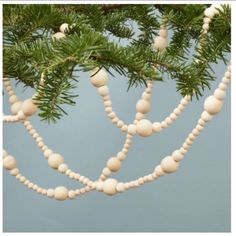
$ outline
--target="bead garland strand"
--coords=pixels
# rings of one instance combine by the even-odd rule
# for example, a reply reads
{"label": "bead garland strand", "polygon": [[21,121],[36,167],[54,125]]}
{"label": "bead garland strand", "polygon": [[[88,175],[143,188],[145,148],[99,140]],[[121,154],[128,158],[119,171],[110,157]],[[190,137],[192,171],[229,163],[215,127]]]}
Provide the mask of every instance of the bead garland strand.
{"label": "bead garland strand", "polygon": [[[21,175],[16,165],[16,161],[14,157],[10,155],[4,150],[3,153],[3,167],[8,170],[14,176],[27,187],[32,189],[41,194],[49,197],[53,197],[57,200],[64,200],[68,198],[72,199],[76,196],[94,190],[101,191],[108,195],[113,195],[119,192],[123,192],[131,188],[140,186],[145,183],[150,182],[165,174],[175,172],[178,168],[180,162],[204,127],[206,123],[210,121],[222,108],[227,86],[231,78],[231,66],[228,66],[223,78],[217,89],[215,90],[213,95],[208,97],[204,103],[204,110],[201,115],[196,126],[184,141],[181,148],[175,151],[169,156],[165,157],[152,173],[129,182],[123,183],[111,178],[107,179],[111,173],[119,170],[121,166],[121,161],[124,160],[130,146],[132,137],[136,132],[141,136],[145,137],[150,135],[153,131],[153,125],[149,120],[143,119],[145,115],[150,109],[150,104],[151,90],[153,86],[153,81],[148,81],[148,87],[143,94],[141,100],[139,100],[136,106],[137,111],[136,118],[133,124],[126,125],[118,118],[114,123],[125,132],[127,132],[127,136],[122,151],[117,154],[117,157],[110,158],[107,163],[107,167],[104,168],[100,177],[97,181],[93,181],[70,170],[64,162],[64,158],[59,154],[53,153],[44,143],[42,138],[32,126],[27,119],[36,113],[37,108],[33,101],[33,97],[22,102],[19,101],[12,88],[9,80],[4,78],[4,84],[9,95],[9,102],[12,104],[11,109],[13,115],[3,116],[3,122],[22,122],[47,157],[49,166],[59,171],[59,166],[61,171],[66,173],[70,178],[78,180],[87,186],[83,188],[74,190],[69,190],[63,186],[59,186],[54,189],[44,189],[26,179],[26,177]],[[103,97],[105,109],[107,108],[109,114],[112,110],[108,87],[104,84],[98,86],[99,94]],[[220,9],[219,5],[213,6],[205,10],[204,24],[206,24],[206,17],[212,19],[214,15],[220,12],[216,9]],[[68,30],[68,24],[64,24],[60,26],[61,33],[54,37],[56,39],[64,37],[66,30]],[[181,100],[179,111],[180,109],[180,114],[191,98],[187,96]],[[167,29],[162,25],[158,37],[167,40]],[[167,123],[165,128],[173,122],[176,115],[173,111],[169,118],[172,116],[172,122],[166,118],[163,122]],[[154,44],[158,50],[165,50],[157,47],[157,41],[162,42],[159,38]],[[144,122],[139,129],[143,129],[145,132],[138,132],[140,122]],[[204,33],[207,33],[209,27],[203,26]],[[148,135],[143,133],[152,130]],[[98,83],[103,83],[101,79]],[[146,100],[149,102],[145,104]],[[151,123],[151,128],[149,122]]]}

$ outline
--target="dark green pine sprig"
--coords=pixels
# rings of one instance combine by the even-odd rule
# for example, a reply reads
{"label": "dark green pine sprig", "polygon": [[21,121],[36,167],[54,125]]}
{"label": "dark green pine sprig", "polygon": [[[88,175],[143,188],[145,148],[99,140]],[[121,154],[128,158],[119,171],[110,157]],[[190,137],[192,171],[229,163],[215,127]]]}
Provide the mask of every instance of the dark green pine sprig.
{"label": "dark green pine sprig", "polygon": [[[202,50],[197,49],[200,42],[201,28],[203,23],[204,11],[208,6],[204,4],[162,5],[123,4],[97,5],[62,5],[33,4],[29,5],[3,5],[3,72],[5,77],[14,78],[28,87],[34,88],[38,93],[35,101],[38,105],[42,120],[55,122],[65,114],[64,105],[75,105],[75,97],[74,90],[79,84],[76,71],[90,71],[96,67],[105,68],[110,74],[114,70],[127,78],[128,87],[146,84],[147,79],[163,81],[163,74],[168,74],[171,79],[176,80],[176,89],[181,95],[202,96],[205,88],[210,88],[210,82],[215,80],[215,74],[211,67],[215,63],[222,61],[227,64],[226,54],[230,53],[231,31],[230,6],[224,6],[224,10],[211,21],[208,37],[201,40]],[[173,33],[170,39],[168,48],[163,52],[158,52],[153,49],[153,42],[158,33],[161,24],[165,24]],[[70,27],[65,37],[59,40],[52,40],[52,35],[59,31],[59,26],[64,23],[68,23]],[[121,45],[118,39],[127,39],[128,45]],[[43,73],[44,84],[39,83]]]}

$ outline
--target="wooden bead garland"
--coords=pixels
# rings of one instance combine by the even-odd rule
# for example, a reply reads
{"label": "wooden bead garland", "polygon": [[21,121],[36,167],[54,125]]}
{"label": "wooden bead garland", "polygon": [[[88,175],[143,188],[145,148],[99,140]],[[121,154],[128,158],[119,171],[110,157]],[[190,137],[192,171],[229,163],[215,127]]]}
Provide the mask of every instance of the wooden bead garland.
{"label": "wooden bead garland", "polygon": [[[26,177],[20,174],[15,158],[3,150],[3,165],[5,169],[9,170],[10,174],[16,177],[21,183],[39,193],[48,197],[58,200],[73,199],[81,194],[95,190],[102,191],[106,194],[112,196],[119,192],[123,192],[131,188],[137,187],[145,183],[151,182],[167,173],[175,172],[178,168],[180,162],[197,137],[203,129],[205,124],[211,120],[222,108],[225,91],[231,78],[231,66],[229,66],[218,88],[215,90],[214,95],[207,98],[204,103],[204,111],[196,126],[186,139],[181,148],[176,150],[169,156],[165,157],[152,173],[129,182],[123,183],[111,178],[105,179],[113,172],[118,171],[121,167],[121,163],[125,158],[129,149],[133,135],[137,133],[141,136],[145,137],[149,136],[154,132],[159,132],[164,128],[168,127],[181,113],[190,100],[188,96],[184,99],[182,99],[178,107],[164,121],[152,123],[143,116],[133,122],[135,124],[125,125],[123,121],[118,119],[116,122],[117,126],[127,133],[127,137],[122,151],[117,153],[117,156],[110,158],[107,162],[107,167],[104,168],[98,181],[92,181],[84,176],[74,172],[64,163],[64,159],[60,154],[56,154],[45,145],[42,139],[27,119],[30,116],[35,114],[37,108],[31,98],[20,103],[10,85],[10,81],[4,78],[4,84],[10,96],[10,102],[13,106],[12,110],[13,116],[4,116],[3,119],[6,122],[15,122],[16,118],[22,117],[17,120],[22,122],[30,134],[37,143],[39,147],[43,152],[48,161],[49,166],[68,176],[72,179],[78,180],[87,186],[85,188],[74,190],[69,190],[63,186],[59,186],[54,189],[44,189],[26,179]],[[106,85],[107,81],[106,72],[96,69],[98,76],[91,80],[92,84],[98,88],[100,95],[104,97],[104,106],[111,107],[111,103],[109,100],[109,90]],[[150,82],[148,87],[142,95],[142,99],[137,104],[137,112],[144,115],[150,110],[150,98],[151,90],[154,82]],[[211,19],[211,18],[220,11],[212,9],[205,11],[205,15]],[[167,31],[160,29],[160,37],[167,37]],[[66,28],[61,27],[60,30],[64,32]],[[204,19],[205,25],[210,20]],[[114,113],[113,120],[117,118]],[[100,71],[102,74],[98,74]]]}

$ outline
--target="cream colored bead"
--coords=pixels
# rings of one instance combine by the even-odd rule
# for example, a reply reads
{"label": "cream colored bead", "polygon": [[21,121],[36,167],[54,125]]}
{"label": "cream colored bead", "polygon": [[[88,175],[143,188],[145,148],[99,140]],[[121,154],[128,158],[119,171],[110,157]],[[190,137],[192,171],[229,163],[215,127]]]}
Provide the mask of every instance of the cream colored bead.
{"label": "cream colored bead", "polygon": [[107,176],[111,175],[111,170],[109,168],[105,167],[102,172],[103,175]]}
{"label": "cream colored bead", "polygon": [[203,126],[207,123],[201,118],[198,120],[198,124],[202,126]]}
{"label": "cream colored bead", "polygon": [[120,118],[116,117],[112,119],[112,123],[115,124],[117,124],[119,120],[119,119]]}
{"label": "cream colored bead", "polygon": [[19,169],[18,168],[14,168],[10,170],[10,174],[14,176],[18,175],[19,173]]}
{"label": "cream colored bead", "polygon": [[200,133],[201,132],[196,129],[193,129],[192,133],[194,136],[198,136]]}
{"label": "cream colored bead", "polygon": [[169,117],[174,121],[175,120],[178,118],[176,114],[175,113],[171,113]]}
{"label": "cream colored bead", "polygon": [[132,135],[135,135],[136,133],[136,126],[134,124],[130,124],[129,126],[128,124],[128,133]]}
{"label": "cream colored bead", "polygon": [[93,70],[91,74],[91,78],[90,80],[92,84],[96,87],[100,87],[105,85],[107,84],[108,76],[108,75],[105,69],[100,69],[99,71],[99,68],[97,68]]}
{"label": "cream colored bead", "polygon": [[203,126],[199,125],[198,126],[197,124],[196,129],[201,132],[204,128]]}
{"label": "cream colored bead", "polygon": [[162,127],[160,122],[156,122],[152,124],[152,128],[154,132],[161,132],[162,131]]}
{"label": "cream colored bead", "polygon": [[[111,107],[112,104],[110,100],[106,101],[104,103],[105,108],[106,107]],[[101,88],[103,88],[102,86]]]}
{"label": "cream colored bead", "polygon": [[17,164],[16,161],[16,160],[13,156],[10,155],[6,156],[3,160],[3,167],[8,170],[11,170],[15,168]]}
{"label": "cream colored bead", "polygon": [[211,19],[213,18],[214,14],[214,9],[210,8],[207,8],[204,12],[205,16]]}
{"label": "cream colored bead", "polygon": [[32,99],[31,98],[29,99],[25,99],[27,100],[23,101],[22,106],[21,108],[25,115],[30,116],[34,115],[35,114],[37,110],[37,106],[34,104]]}
{"label": "cream colored bead", "polygon": [[136,110],[141,113],[145,114],[149,112],[151,107],[150,104],[150,102],[146,100],[142,99],[141,99],[137,102],[136,106]]}
{"label": "cream colored bead", "polygon": [[36,191],[37,191],[38,187],[39,188],[37,184],[33,184],[33,190]]}
{"label": "cream colored bead", "polygon": [[157,167],[156,165],[155,172],[158,176],[162,176],[166,174],[165,173],[161,165],[158,165]]}
{"label": "cream colored bead", "polygon": [[137,111],[135,118],[138,120],[140,120],[144,118],[145,116],[145,114],[138,112]]}
{"label": "cream colored bead", "polygon": [[144,181],[142,177],[141,176],[138,180],[139,185],[145,184],[144,183]]}
{"label": "cream colored bead", "polygon": [[75,174],[76,173],[72,172],[69,174],[69,178],[74,179]]}
{"label": "cream colored bead", "polygon": [[180,103],[184,106],[186,106],[189,102],[186,97],[185,97],[181,99]]}
{"label": "cream colored bead", "polygon": [[7,151],[3,149],[2,153],[3,151],[3,158],[4,158],[8,155]]}
{"label": "cream colored bead", "polygon": [[203,19],[204,24],[209,24],[211,21],[211,19],[207,17],[204,17],[204,21]]}
{"label": "cream colored bead", "polygon": [[46,149],[44,152],[44,156],[47,158],[53,154],[53,151],[50,149]]}
{"label": "cream colored bead", "polygon": [[60,164],[58,167],[58,171],[61,173],[65,173],[68,169],[68,165],[64,163]]}
{"label": "cream colored bead", "polygon": [[120,160],[119,159],[115,157],[111,157],[107,162],[107,166],[110,170],[114,172],[118,171],[121,167],[122,164]]}
{"label": "cream colored bead", "polygon": [[38,189],[37,187],[37,191],[36,189],[37,193],[42,193],[42,188],[39,187]]}
{"label": "cream colored bead", "polygon": [[126,155],[122,152],[118,152],[117,154],[117,158],[121,161],[123,161],[126,157]]}
{"label": "cream colored bead", "polygon": [[163,128],[167,128],[168,126],[167,122],[165,120],[161,122],[161,127]]}
{"label": "cream colored bead", "polygon": [[124,122],[121,120],[120,119],[117,123],[117,127],[120,128],[124,125]]}
{"label": "cream colored bead", "polygon": [[50,197],[54,197],[54,189],[50,188],[47,190],[47,196]]}
{"label": "cream colored bead", "polygon": [[59,187],[55,188],[54,192],[54,196],[56,200],[60,200],[61,201],[67,199],[68,195],[68,189],[66,187],[62,186],[57,186]]}
{"label": "cream colored bead", "polygon": [[226,91],[222,90],[218,88],[214,91],[214,97],[219,100],[223,100],[226,94]]}
{"label": "cream colored bead", "polygon": [[167,117],[164,121],[166,122],[168,126],[172,124],[173,122],[173,120],[169,117]]}
{"label": "cream colored bead", "polygon": [[184,142],[182,146],[182,147],[187,150],[192,146],[190,145],[185,142]]}
{"label": "cream colored bead", "polygon": [[98,87],[98,91],[101,96],[105,96],[109,94],[109,91],[108,86],[104,85],[105,86]]}
{"label": "cream colored bead", "polygon": [[213,96],[210,96],[205,100],[204,105],[204,109],[209,113],[212,115],[214,115],[221,111],[223,104],[223,102],[217,99]]}
{"label": "cream colored bead", "polygon": [[207,111],[204,111],[203,113],[202,111],[201,118],[202,119],[206,122],[208,122],[213,119],[213,115],[209,114]]}
{"label": "cream colored bead", "polygon": [[227,85],[225,83],[221,82],[218,87],[223,90],[226,90],[227,89]]}
{"label": "cream colored bead", "polygon": [[121,182],[117,184],[116,187],[117,192],[124,192],[125,191],[125,187],[123,182],[122,184]]}
{"label": "cream colored bead", "polygon": [[179,163],[174,160],[172,156],[168,156],[164,158],[161,162],[161,166],[164,172],[170,173],[174,172],[178,169],[179,165]]}
{"label": "cream colored bead", "polygon": [[204,23],[202,27],[203,29],[208,31],[209,29],[209,24],[205,23],[205,25]]}
{"label": "cream colored bead", "polygon": [[179,149],[182,154],[185,155],[187,152],[188,151],[184,148],[182,147]]}
{"label": "cream colored bead", "polygon": [[150,101],[151,97],[151,94],[149,93],[143,92],[142,95],[142,99],[149,101]]}
{"label": "cream colored bead", "polygon": [[230,71],[226,71],[224,75],[225,78],[229,80],[231,79],[231,72]]}
{"label": "cream colored bead", "polygon": [[178,107],[174,109],[173,112],[176,116],[179,116],[181,113],[181,111]]}
{"label": "cream colored bead", "polygon": [[128,128],[128,126],[127,125],[123,125],[121,128],[121,131],[126,132],[127,132]]}
{"label": "cream colored bead", "polygon": [[60,31],[64,34],[69,30],[69,25],[67,23],[63,23],[60,27]]}
{"label": "cream colored bead", "polygon": [[13,95],[9,97],[9,101],[12,105],[13,104],[18,101],[18,99],[16,95]]}
{"label": "cream colored bead", "polygon": [[136,128],[137,132],[140,136],[145,137],[150,136],[152,133],[152,124],[149,120],[145,119],[141,120],[137,123]]}
{"label": "cream colored bead", "polygon": [[105,110],[105,112],[109,114],[110,113],[112,112],[112,107],[106,107]]}
{"label": "cream colored bead", "polygon": [[166,28],[162,28],[164,29],[160,29],[159,32],[159,36],[164,37],[162,38],[167,38],[168,36],[168,32]]}
{"label": "cream colored bead", "polygon": [[20,111],[22,106],[22,102],[20,101],[15,102],[14,104],[12,104],[11,108],[11,112],[14,116],[15,115]]}
{"label": "cream colored bead", "polygon": [[98,191],[102,191],[103,190],[103,186],[104,182],[102,181],[97,181],[96,184],[96,190]]}
{"label": "cream colored bead", "polygon": [[51,155],[50,155],[48,159],[48,165],[52,168],[56,169],[64,162],[64,158],[59,154],[55,153]]}
{"label": "cream colored bead", "polygon": [[163,51],[168,45],[168,43],[167,38],[162,37],[158,36],[157,36],[154,41],[154,45],[153,45],[156,50]]}
{"label": "cream colored bead", "polygon": [[110,112],[112,113],[108,114],[108,117],[112,119],[115,118],[116,118],[116,113],[114,112]]}
{"label": "cream colored bead", "polygon": [[226,84],[227,86],[230,81],[230,79],[225,77],[222,78],[222,83]]}
{"label": "cream colored bead", "polygon": [[173,159],[177,162],[181,161],[184,157],[184,156],[179,150],[175,150],[172,154]]}
{"label": "cream colored bead", "polygon": [[74,199],[76,195],[74,190],[70,190],[68,193],[68,197],[71,199]]}
{"label": "cream colored bead", "polygon": [[109,196],[113,195],[117,193],[116,188],[116,187],[118,183],[119,182],[115,179],[110,179],[112,178],[105,180],[105,181],[103,185],[103,192],[108,195],[111,195]]}
{"label": "cream colored bead", "polygon": [[52,36],[53,41],[54,40],[58,40],[64,38],[65,36],[65,34],[61,32],[58,32],[53,35]]}

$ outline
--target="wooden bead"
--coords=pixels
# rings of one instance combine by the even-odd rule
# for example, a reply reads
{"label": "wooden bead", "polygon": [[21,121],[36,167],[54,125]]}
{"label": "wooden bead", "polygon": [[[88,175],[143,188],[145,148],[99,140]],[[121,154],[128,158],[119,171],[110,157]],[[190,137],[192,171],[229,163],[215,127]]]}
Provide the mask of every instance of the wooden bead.
{"label": "wooden bead", "polygon": [[57,186],[59,187],[55,188],[54,192],[54,196],[56,200],[58,200],[62,201],[66,199],[67,199],[68,195],[68,189],[66,187],[62,186]]}
{"label": "wooden bead", "polygon": [[161,122],[161,127],[163,128],[167,128],[168,126],[167,122],[165,120]]}
{"label": "wooden bead", "polygon": [[167,29],[163,28],[164,29],[160,29],[159,33],[159,37],[160,36],[164,38],[167,38],[168,37],[168,33]]}
{"label": "wooden bead", "polygon": [[206,122],[208,122],[213,119],[213,115],[209,114],[207,111],[204,111],[203,113],[202,111],[201,118],[202,119]]}
{"label": "wooden bead", "polygon": [[64,38],[65,36],[65,34],[61,32],[58,32],[53,35],[52,36],[53,41],[54,40],[58,40]]}
{"label": "wooden bead", "polygon": [[104,182],[102,181],[97,181],[96,184],[96,190],[98,191],[102,191],[103,190],[103,186]]}
{"label": "wooden bead", "polygon": [[125,188],[124,183],[118,183],[116,186],[117,193],[118,192],[124,192],[125,190]]}
{"label": "wooden bead", "polygon": [[112,107],[106,107],[105,110],[105,112],[109,114],[110,113],[112,112]]}
{"label": "wooden bead", "polygon": [[204,23],[202,27],[203,29],[208,31],[209,29],[209,24],[205,23],[205,25]]}
{"label": "wooden bead", "polygon": [[4,158],[8,155],[7,151],[3,149],[2,153],[3,151],[3,158]]}
{"label": "wooden bead", "polygon": [[162,128],[161,123],[157,122],[156,122],[152,124],[152,128],[154,132],[161,132],[162,130]]}
{"label": "wooden bead", "polygon": [[11,170],[15,168],[17,164],[16,161],[16,160],[13,156],[10,155],[6,156],[3,160],[3,167],[8,170]]}
{"label": "wooden bead", "polygon": [[71,199],[74,199],[76,195],[74,190],[70,190],[68,193],[68,197]]}
{"label": "wooden bead", "polygon": [[222,90],[218,88],[214,91],[214,97],[219,100],[223,100],[226,94],[226,91]]}
{"label": "wooden bead", "polygon": [[186,106],[189,102],[186,98],[182,98],[180,103],[184,106]]}
{"label": "wooden bead", "polygon": [[161,176],[165,175],[165,173],[161,165],[157,165],[155,169],[155,173],[159,176]]}
{"label": "wooden bead", "polygon": [[174,115],[175,113],[177,117],[178,116],[181,114],[181,110],[179,108],[175,108],[173,111]]}
{"label": "wooden bead", "polygon": [[224,75],[225,78],[229,80],[231,79],[231,72],[230,71],[226,71]]}
{"label": "wooden bead", "polygon": [[176,114],[175,113],[171,113],[169,117],[174,121],[175,120],[178,118]]}
{"label": "wooden bead", "polygon": [[223,90],[226,90],[227,88],[227,84],[226,84],[222,82],[221,82],[218,87]]}
{"label": "wooden bead", "polygon": [[120,128],[124,125],[124,122],[121,120],[120,119],[117,123],[117,127]]}
{"label": "wooden bead", "polygon": [[104,85],[105,86],[98,87],[98,91],[101,96],[105,96],[109,94],[109,91],[108,86]]}
{"label": "wooden bead", "polygon": [[57,169],[64,161],[64,159],[60,154],[54,153],[53,154],[49,156],[48,161],[48,165],[52,168]]}
{"label": "wooden bead", "polygon": [[[106,101],[104,103],[105,108],[106,107],[111,107],[112,104],[110,100]],[[101,86],[101,88],[102,88],[102,87]]]}
{"label": "wooden bead", "polygon": [[136,128],[137,132],[140,136],[145,137],[150,136],[152,133],[152,124],[149,120],[145,119],[141,120],[137,123]]}
{"label": "wooden bead", "polygon": [[109,168],[105,167],[102,172],[102,174],[106,176],[110,176],[111,174],[111,170]]}
{"label": "wooden bead", "polygon": [[21,110],[22,102],[20,101],[15,102],[14,104],[12,104],[11,108],[11,112],[14,116],[15,115]]}
{"label": "wooden bead", "polygon": [[114,112],[110,112],[112,113],[108,114],[108,117],[112,119],[116,117],[116,113]]}
{"label": "wooden bead", "polygon": [[184,156],[179,150],[175,150],[172,154],[173,159],[177,162],[181,161],[184,157]]}
{"label": "wooden bead", "polygon": [[123,125],[121,128],[121,129],[123,132],[127,132],[128,128],[128,126],[127,125]]}
{"label": "wooden bead", "polygon": [[9,97],[9,101],[12,105],[13,104],[18,101],[18,99],[16,95],[13,95]]}
{"label": "wooden bead", "polygon": [[117,124],[119,120],[119,119],[120,118],[116,117],[112,119],[112,123],[115,124]]}
{"label": "wooden bead", "polygon": [[25,115],[30,116],[34,115],[35,114],[37,110],[37,106],[34,104],[32,99],[31,98],[29,99],[25,99],[27,100],[23,101],[22,106],[21,108]]}
{"label": "wooden bead", "polygon": [[96,68],[96,69],[92,71],[91,75],[91,79],[90,80],[92,84],[96,87],[100,87],[105,85],[107,84],[108,76],[107,71],[106,73],[105,69],[100,69],[99,71],[99,68]]}
{"label": "wooden bead", "polygon": [[173,120],[169,117],[167,117],[164,121],[166,122],[168,126],[172,124],[173,122]]}
{"label": "wooden bead", "polygon": [[211,19],[213,18],[214,14],[214,10],[211,8],[207,8],[204,12],[205,16]]}
{"label": "wooden bead", "polygon": [[212,20],[208,17],[204,17],[204,21],[203,19],[204,24],[209,24],[211,21]]}
{"label": "wooden bead", "polygon": [[121,167],[122,164],[120,160],[119,159],[115,157],[111,157],[107,162],[107,166],[110,170],[114,172],[118,171]]}
{"label": "wooden bead", "polygon": [[110,195],[110,196],[115,194],[117,193],[116,188],[116,187],[118,183],[119,182],[115,179],[110,178],[110,179],[105,180],[104,184],[103,185],[103,191],[105,194]]}
{"label": "wooden bead", "polygon": [[182,147],[179,149],[182,154],[185,155],[187,152],[188,151],[184,148]]}
{"label": "wooden bead", "polygon": [[167,38],[162,37],[158,36],[157,36],[154,41],[154,45],[153,45],[156,50],[163,51],[168,45],[168,43]]}
{"label": "wooden bead", "polygon": [[207,123],[201,118],[198,120],[198,124],[202,126],[203,126]]}
{"label": "wooden bead", "polygon": [[136,133],[136,126],[134,124],[130,124],[129,126],[128,124],[128,133],[132,135],[135,135]]}
{"label": "wooden bead", "polygon": [[64,34],[69,30],[69,25],[67,23],[63,23],[60,27],[60,31]]}
{"label": "wooden bead", "polygon": [[151,98],[151,94],[144,92],[143,91],[142,98],[143,99],[149,101],[150,101]]}
{"label": "wooden bead", "polygon": [[43,154],[45,154],[43,155],[47,158],[54,153],[53,152],[51,149],[46,149]]}
{"label": "wooden bead", "polygon": [[68,165],[64,163],[60,164],[58,167],[58,171],[61,173],[65,173],[68,169]]}
{"label": "wooden bead", "polygon": [[[137,121],[143,119],[145,116],[145,114],[140,112],[137,112],[135,117]],[[135,122],[134,121],[134,123],[135,123]]]}
{"label": "wooden bead", "polygon": [[18,168],[14,168],[10,170],[10,174],[14,176],[18,175],[19,173],[19,169]]}
{"label": "wooden bead", "polygon": [[172,156],[168,156],[164,158],[161,162],[161,166],[164,172],[169,173],[175,172],[178,168],[179,167],[179,163],[174,160]]}
{"label": "wooden bead", "polygon": [[122,152],[118,152],[117,154],[117,158],[121,161],[123,161],[125,159],[126,155]]}
{"label": "wooden bead", "polygon": [[213,96],[210,96],[205,100],[204,105],[204,109],[209,113],[212,115],[214,115],[221,111],[223,104],[223,102],[217,99]]}
{"label": "wooden bead", "polygon": [[141,113],[145,114],[149,112],[151,107],[150,104],[150,102],[146,100],[142,99],[141,99],[137,102],[136,106],[136,110]]}

